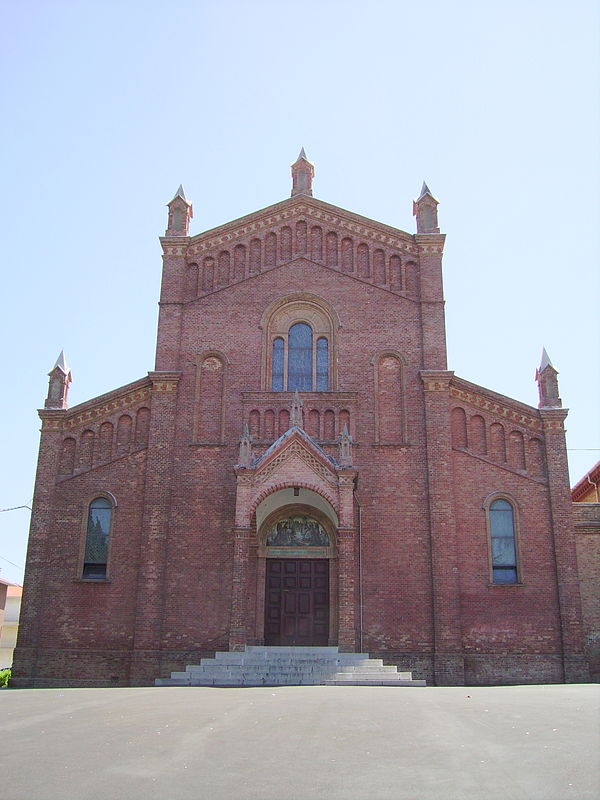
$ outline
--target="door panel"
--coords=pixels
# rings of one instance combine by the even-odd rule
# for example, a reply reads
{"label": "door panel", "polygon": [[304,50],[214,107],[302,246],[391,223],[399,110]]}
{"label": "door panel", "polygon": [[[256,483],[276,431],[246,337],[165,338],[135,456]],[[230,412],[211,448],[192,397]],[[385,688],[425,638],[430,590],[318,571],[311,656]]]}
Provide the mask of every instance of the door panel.
{"label": "door panel", "polygon": [[312,646],[327,645],[329,633],[329,561],[324,559],[268,559],[266,574],[265,617],[265,643],[273,645],[295,645]]}

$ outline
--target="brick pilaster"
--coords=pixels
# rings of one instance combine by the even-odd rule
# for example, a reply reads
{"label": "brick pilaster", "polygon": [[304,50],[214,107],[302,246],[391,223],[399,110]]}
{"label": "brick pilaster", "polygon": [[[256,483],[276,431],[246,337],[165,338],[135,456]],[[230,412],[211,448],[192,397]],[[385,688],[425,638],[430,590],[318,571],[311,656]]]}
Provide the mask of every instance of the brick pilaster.
{"label": "brick pilaster", "polygon": [[464,685],[464,659],[462,653],[462,639],[460,605],[459,569],[457,549],[452,473],[451,433],[450,428],[449,387],[453,372],[436,370],[420,372],[424,390],[431,553],[431,567],[434,629],[434,677],[437,685]]}
{"label": "brick pilaster", "polygon": [[159,317],[155,366],[155,370],[168,370],[179,369],[179,363],[181,344],[180,340],[186,276],[186,261],[188,237],[161,237],[161,243],[163,250],[163,267],[160,299],[159,304]]}
{"label": "brick pilaster", "polygon": [[134,642],[131,670],[131,682],[138,685],[151,683],[159,674],[159,655],[161,639],[161,622],[164,612],[164,595],[165,563],[167,543],[177,400],[177,387],[180,375],[172,372],[154,372],[149,374],[152,384],[151,417],[147,462],[138,580]]}
{"label": "brick pilaster", "polygon": [[442,271],[442,260],[445,234],[415,234],[415,240],[419,248],[419,257],[423,362],[423,367],[428,370],[447,370],[447,363],[445,318]]}
{"label": "brick pilaster", "polygon": [[33,686],[36,675],[36,661],[39,642],[39,629],[44,617],[40,610],[44,608],[48,536],[53,517],[53,498],[61,446],[63,421],[67,412],[63,409],[49,410],[38,411],[42,424],[29,536],[23,594],[20,614],[17,646],[15,650],[11,685],[17,687]]}
{"label": "brick pilaster", "polygon": [[572,505],[569,487],[568,465],[564,426],[567,410],[560,408],[541,408],[539,412],[544,426],[549,499],[556,568],[563,655],[564,682],[589,682],[589,669],[583,653],[583,634],[578,570],[574,536],[574,525]]}
{"label": "brick pilaster", "polygon": [[232,600],[230,623],[229,650],[243,650],[247,642],[248,589],[247,575],[249,558],[250,527],[234,527],[233,532],[234,536],[233,555]]}
{"label": "brick pilaster", "polygon": [[356,528],[348,528],[338,527],[338,580],[339,584],[338,595],[338,644],[340,651],[353,652],[357,651],[356,609],[357,605],[357,550],[356,546],[357,532]]}
{"label": "brick pilaster", "polygon": [[338,478],[339,506],[338,551],[338,642],[341,651],[354,652],[358,649],[357,637],[358,579],[358,529],[355,514],[354,490],[356,471],[351,468],[346,468],[339,471]]}

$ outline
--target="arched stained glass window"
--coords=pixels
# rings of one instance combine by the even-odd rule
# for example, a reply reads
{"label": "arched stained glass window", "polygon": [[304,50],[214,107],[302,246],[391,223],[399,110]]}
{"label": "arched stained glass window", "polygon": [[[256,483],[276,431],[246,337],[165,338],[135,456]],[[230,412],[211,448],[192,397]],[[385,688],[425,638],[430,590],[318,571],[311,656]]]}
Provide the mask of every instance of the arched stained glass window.
{"label": "arched stained glass window", "polygon": [[279,337],[273,341],[272,364],[272,391],[284,391],[284,340]]}
{"label": "arched stained glass window", "polygon": [[492,578],[494,584],[513,584],[518,583],[515,527],[513,506],[506,500],[498,499],[491,503],[489,510],[489,524],[491,543]]}
{"label": "arched stained glass window", "polygon": [[328,342],[327,338],[322,337],[317,340],[316,355],[316,391],[329,391],[329,365]]}
{"label": "arched stained glass window", "polygon": [[311,327],[305,323],[296,323],[289,329],[288,344],[288,391],[312,391],[312,378],[313,374],[312,355],[312,348],[313,336]]}
{"label": "arched stained glass window", "polygon": [[[291,295],[289,300],[280,297],[264,314],[260,324],[264,332],[263,344],[264,348],[261,387],[274,392],[329,392],[336,389],[335,329],[340,325],[333,309],[325,308],[322,300],[303,295]],[[296,239],[308,236],[305,228],[296,228]],[[301,248],[308,249],[308,241],[301,240]]]}
{"label": "arched stained glass window", "polygon": [[92,501],[89,507],[82,578],[92,580],[105,580],[107,573],[108,547],[113,505],[105,498],[99,497]]}

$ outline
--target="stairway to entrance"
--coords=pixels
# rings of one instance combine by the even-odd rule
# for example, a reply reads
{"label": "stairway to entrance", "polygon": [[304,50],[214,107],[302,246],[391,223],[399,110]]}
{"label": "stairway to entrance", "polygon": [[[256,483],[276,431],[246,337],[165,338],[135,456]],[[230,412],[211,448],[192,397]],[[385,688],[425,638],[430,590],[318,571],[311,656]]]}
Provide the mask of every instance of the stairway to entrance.
{"label": "stairway to entrance", "polygon": [[425,680],[413,680],[411,672],[399,671],[397,667],[384,665],[382,659],[372,659],[365,653],[340,653],[337,647],[247,646],[244,651],[217,652],[214,658],[203,658],[199,665],[188,665],[184,672],[172,672],[170,678],[156,678],[155,686],[192,686],[245,687],[295,685],[394,686],[426,686]]}

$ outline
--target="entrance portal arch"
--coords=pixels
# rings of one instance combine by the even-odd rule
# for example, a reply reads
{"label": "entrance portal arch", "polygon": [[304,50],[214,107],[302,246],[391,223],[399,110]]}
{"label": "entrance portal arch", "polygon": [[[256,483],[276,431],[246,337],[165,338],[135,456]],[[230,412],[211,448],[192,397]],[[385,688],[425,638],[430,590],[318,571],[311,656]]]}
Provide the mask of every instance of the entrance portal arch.
{"label": "entrance portal arch", "polygon": [[295,490],[280,490],[265,498],[256,510],[257,552],[257,606],[256,611],[257,639],[267,645],[296,646],[324,646],[337,643],[338,615],[337,516],[332,506],[321,496],[309,490]]}

